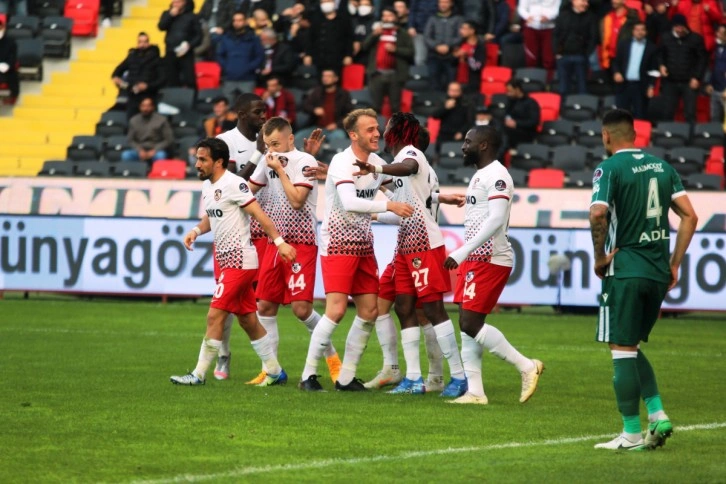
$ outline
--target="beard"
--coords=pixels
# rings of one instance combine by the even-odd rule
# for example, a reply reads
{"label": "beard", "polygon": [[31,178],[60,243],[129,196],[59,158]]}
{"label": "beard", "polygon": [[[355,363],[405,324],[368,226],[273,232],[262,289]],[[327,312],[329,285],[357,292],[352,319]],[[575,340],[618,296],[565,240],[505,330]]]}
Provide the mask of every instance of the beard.
{"label": "beard", "polygon": [[478,164],[479,158],[476,153],[472,153],[469,152],[465,153],[463,158],[464,162],[464,166],[473,166]]}
{"label": "beard", "polygon": [[209,179],[210,179],[211,175],[209,174],[207,174],[201,171],[198,171],[198,177],[201,181],[205,181]]}

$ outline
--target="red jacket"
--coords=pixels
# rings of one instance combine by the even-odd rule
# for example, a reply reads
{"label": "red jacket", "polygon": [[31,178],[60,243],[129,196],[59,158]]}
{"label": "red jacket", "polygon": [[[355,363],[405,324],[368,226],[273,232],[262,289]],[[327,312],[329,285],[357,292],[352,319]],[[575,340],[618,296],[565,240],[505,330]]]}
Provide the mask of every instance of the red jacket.
{"label": "red jacket", "polygon": [[274,98],[272,103],[268,97],[264,97],[267,108],[267,118],[278,116],[285,118],[294,126],[296,118],[296,102],[293,94],[283,88],[280,92],[278,97]]}
{"label": "red jacket", "polygon": [[[719,2],[715,0],[701,0],[700,4],[695,3],[691,0],[679,0],[678,4],[669,11],[671,16],[677,13],[684,15],[689,23],[689,30],[701,34],[704,39],[705,47],[708,52],[712,52],[715,46],[715,32],[714,25],[717,25],[723,21],[723,12]],[[700,21],[701,25],[700,32],[696,25],[691,25],[691,16],[693,9],[700,9]],[[708,5],[708,12],[704,7]]]}

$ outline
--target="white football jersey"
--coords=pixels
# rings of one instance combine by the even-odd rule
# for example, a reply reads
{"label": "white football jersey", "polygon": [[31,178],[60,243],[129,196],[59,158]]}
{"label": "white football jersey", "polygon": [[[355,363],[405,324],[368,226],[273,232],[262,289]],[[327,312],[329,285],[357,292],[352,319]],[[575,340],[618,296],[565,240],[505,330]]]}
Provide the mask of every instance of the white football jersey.
{"label": "white football jersey", "polygon": [[402,254],[407,254],[426,251],[444,245],[444,239],[432,209],[432,176],[438,187],[438,179],[423,153],[415,147],[408,145],[399,151],[391,164],[400,163],[409,158],[415,160],[418,164],[418,173],[403,177],[393,177],[394,196],[393,200],[411,205],[414,209],[413,216],[401,219],[398,235],[397,249]]}
{"label": "white football jersey", "polygon": [[246,181],[240,177],[226,170],[224,174],[215,184],[208,180],[204,181],[202,189],[202,196],[205,211],[209,218],[214,238],[216,257],[221,269],[229,268],[244,269],[254,269],[258,267],[257,253],[250,239],[250,217],[242,208],[255,201],[253,194]]}
{"label": "white football jersey", "polygon": [[482,224],[489,216],[489,200],[501,198],[508,200],[507,215],[507,224],[495,234],[481,246],[469,254],[466,261],[486,262],[509,267],[513,266],[513,252],[507,234],[514,190],[512,179],[506,168],[498,161],[494,161],[487,166],[477,171],[473,176],[466,193],[465,220],[465,240],[469,240],[477,234]]}
{"label": "white football jersey", "polygon": [[268,166],[265,157],[260,160],[256,169],[250,178],[250,182],[259,186],[266,187],[268,198],[265,209],[283,238],[289,243],[312,245],[317,245],[317,226],[316,209],[318,193],[318,183],[304,176],[303,171],[309,167],[316,167],[317,163],[314,157],[304,152],[293,149],[293,151],[278,154],[286,174],[295,187],[308,187],[310,191],[303,207],[298,210],[293,208],[289,201],[277,172]]}
{"label": "white football jersey", "polygon": [[[252,155],[257,149],[256,140],[250,140],[243,135],[236,126],[232,129],[218,135],[217,138],[222,139],[228,146],[230,154],[230,161],[236,162],[236,169],[238,170],[249,161]],[[250,226],[252,240],[256,240],[267,236],[257,220],[253,219]],[[267,190],[263,188],[255,194],[258,203],[267,214]]]}
{"label": "white football jersey", "polygon": [[[350,146],[346,150],[334,156],[329,166],[325,188],[326,200],[326,208],[321,230],[321,255],[336,255],[365,256],[374,255],[373,246],[373,234],[371,228],[371,218],[369,213],[350,212],[345,210],[337,190],[338,185],[344,183],[350,183],[354,184],[357,196],[367,200],[374,200],[382,183],[390,182],[390,178],[383,175],[375,173],[362,176],[353,176],[359,169],[354,163],[356,159]],[[370,164],[383,165],[387,163],[373,152],[367,160]]]}

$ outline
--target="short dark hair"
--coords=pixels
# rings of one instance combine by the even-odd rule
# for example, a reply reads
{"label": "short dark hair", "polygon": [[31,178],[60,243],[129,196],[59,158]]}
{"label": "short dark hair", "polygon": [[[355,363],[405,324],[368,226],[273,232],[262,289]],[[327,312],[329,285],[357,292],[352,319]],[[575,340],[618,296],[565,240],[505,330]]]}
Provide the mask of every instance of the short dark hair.
{"label": "short dark hair", "polygon": [[244,111],[248,108],[251,103],[257,101],[262,101],[262,99],[257,95],[253,93],[241,93],[236,99],[233,108],[235,112],[239,112]]}
{"label": "short dark hair", "polygon": [[196,148],[205,148],[210,151],[210,155],[213,161],[220,159],[222,159],[222,166],[226,169],[229,162],[229,149],[227,144],[222,140],[217,138],[209,137],[199,141],[196,145]]}
{"label": "short dark hair", "polygon": [[624,140],[630,141],[634,140],[636,135],[634,127],[634,117],[630,112],[624,109],[617,108],[608,111],[603,115],[602,122],[603,128],[609,132],[611,136]]}
{"label": "short dark hair", "polygon": [[142,31],[138,33],[137,38],[141,36],[149,37],[149,35],[144,31]]}
{"label": "short dark hair", "polygon": [[479,30],[479,25],[476,21],[470,20],[465,20],[460,24],[462,25],[466,24],[467,25],[474,30],[478,32]]}
{"label": "short dark hair", "polygon": [[225,104],[229,104],[229,101],[226,96],[217,96],[212,99],[212,105],[216,105],[217,103],[224,102]]}
{"label": "short dark hair", "polygon": [[416,148],[423,152],[424,152],[428,149],[430,142],[430,134],[429,130],[425,127],[421,126],[419,130],[418,137],[418,141],[416,144]]}
{"label": "short dark hair", "polygon": [[523,81],[519,79],[514,78],[507,81],[506,85],[508,85],[515,89],[517,89],[523,92],[524,92],[524,85]]}
{"label": "short dark hair", "polygon": [[269,75],[265,80],[265,85],[268,81],[272,80],[276,80],[282,87],[283,84],[281,76],[276,74],[271,74],[273,75]]}
{"label": "short dark hair", "polygon": [[477,137],[482,141],[487,141],[491,148],[493,153],[496,154],[498,153],[502,144],[502,137],[500,133],[493,126],[487,125],[481,125],[479,126],[475,126],[473,129]]}
{"label": "short dark hair", "polygon": [[268,136],[276,131],[280,131],[288,129],[292,132],[292,127],[287,119],[280,117],[273,117],[266,121],[261,130],[261,132],[264,136]]}
{"label": "short dark hair", "polygon": [[398,14],[392,6],[384,6],[381,10],[381,15],[383,11],[388,11],[392,13],[398,18]]}

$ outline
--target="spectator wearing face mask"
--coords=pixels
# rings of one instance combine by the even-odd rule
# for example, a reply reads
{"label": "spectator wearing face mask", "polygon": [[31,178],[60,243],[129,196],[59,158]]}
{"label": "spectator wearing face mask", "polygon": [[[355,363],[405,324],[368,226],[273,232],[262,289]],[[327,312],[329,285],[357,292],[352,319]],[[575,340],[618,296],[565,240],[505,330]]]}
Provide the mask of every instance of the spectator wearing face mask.
{"label": "spectator wearing face mask", "polygon": [[328,69],[333,69],[340,73],[343,66],[352,64],[353,37],[351,20],[346,4],[341,2],[340,7],[344,12],[339,12],[336,8],[334,0],[321,0],[318,12],[311,13],[311,24],[310,31],[313,33],[308,40],[303,61],[305,65],[315,65],[319,72]]}
{"label": "spectator wearing face mask", "polygon": [[285,86],[289,83],[292,75],[298,64],[298,59],[293,49],[286,43],[279,41],[277,33],[271,28],[265,28],[259,36],[264,53],[264,62],[258,80],[260,84],[264,86],[267,79],[271,76],[277,76]]}
{"label": "spectator wearing face mask", "polygon": [[348,7],[352,20],[353,26],[353,63],[365,64],[368,58],[367,53],[361,51],[362,42],[369,36],[373,29],[374,21],[374,8],[370,0],[360,0],[357,4],[353,2],[349,2]]}

